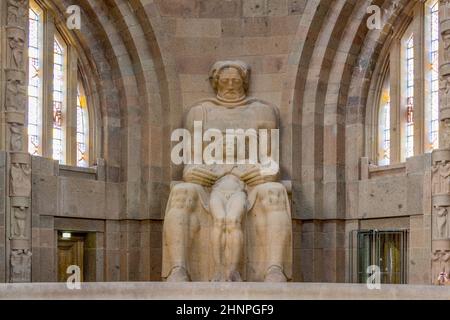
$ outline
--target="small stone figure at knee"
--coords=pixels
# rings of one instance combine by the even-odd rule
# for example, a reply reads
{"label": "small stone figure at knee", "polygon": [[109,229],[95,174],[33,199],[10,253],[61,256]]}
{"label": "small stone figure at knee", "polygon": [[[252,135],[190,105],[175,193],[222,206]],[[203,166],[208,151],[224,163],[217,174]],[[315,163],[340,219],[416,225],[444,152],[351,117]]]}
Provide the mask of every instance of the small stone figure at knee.
{"label": "small stone figure at knee", "polygon": [[212,238],[212,246],[215,268],[215,274],[212,281],[242,281],[238,268],[242,254],[244,241],[242,226],[242,219],[246,211],[246,206],[247,198],[244,189],[244,184],[236,177],[232,175],[227,175],[217,181],[213,188],[210,198],[210,211],[213,218],[213,226],[211,234]]}

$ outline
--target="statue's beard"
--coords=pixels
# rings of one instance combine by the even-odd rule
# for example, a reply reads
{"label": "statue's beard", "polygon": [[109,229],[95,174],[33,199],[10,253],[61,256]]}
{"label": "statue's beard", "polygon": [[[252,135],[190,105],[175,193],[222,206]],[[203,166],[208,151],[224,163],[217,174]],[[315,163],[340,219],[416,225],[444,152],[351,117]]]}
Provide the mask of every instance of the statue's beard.
{"label": "statue's beard", "polygon": [[239,102],[245,99],[246,96],[245,93],[242,93],[234,91],[226,91],[228,92],[220,93],[217,96],[218,100],[219,100],[230,103],[237,102]]}

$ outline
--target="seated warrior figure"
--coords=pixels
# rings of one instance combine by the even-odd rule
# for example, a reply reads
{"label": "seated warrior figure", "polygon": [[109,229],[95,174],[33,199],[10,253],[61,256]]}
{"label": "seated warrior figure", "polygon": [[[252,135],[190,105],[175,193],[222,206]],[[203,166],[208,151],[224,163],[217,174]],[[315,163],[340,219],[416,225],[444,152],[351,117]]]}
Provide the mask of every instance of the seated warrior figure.
{"label": "seated warrior figure", "polygon": [[[189,164],[184,167],[182,183],[177,184],[172,188],[167,206],[163,229],[163,277],[170,281],[190,281],[190,254],[191,244],[195,233],[192,221],[198,221],[201,212],[207,212],[211,218],[210,243],[211,253],[214,264],[214,275],[208,280],[219,281],[242,281],[239,269],[245,247],[245,237],[242,222],[246,214],[251,214],[254,225],[258,250],[263,250],[263,261],[257,261],[258,265],[263,267],[262,280],[270,282],[284,282],[290,279],[289,268],[292,231],[290,208],[286,189],[282,184],[277,182],[278,172],[270,174],[264,173],[259,164],[230,164],[228,160],[222,164]],[[201,121],[204,129],[217,129],[225,134],[227,129],[254,129],[256,132],[261,129],[278,129],[278,111],[276,107],[262,101],[246,97],[249,84],[250,69],[243,61],[220,61],[211,68],[210,81],[218,97],[200,101],[189,110],[185,120],[185,128],[192,133],[194,129],[194,121]]]}

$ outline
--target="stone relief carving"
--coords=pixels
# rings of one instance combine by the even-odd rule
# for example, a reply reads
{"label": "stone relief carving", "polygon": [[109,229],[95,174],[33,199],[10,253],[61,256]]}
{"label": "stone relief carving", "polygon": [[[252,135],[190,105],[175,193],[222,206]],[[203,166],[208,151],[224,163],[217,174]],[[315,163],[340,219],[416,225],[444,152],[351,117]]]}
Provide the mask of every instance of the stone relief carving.
{"label": "stone relief carving", "polygon": [[13,207],[12,209],[13,213],[11,221],[12,221],[12,236],[13,238],[26,239],[26,221],[28,213],[27,214],[27,209],[24,207]]}
{"label": "stone relief carving", "polygon": [[432,275],[433,283],[439,285],[446,284],[449,282],[450,264],[450,251],[435,250],[432,254]]}
{"label": "stone relief carving", "polygon": [[[440,94],[439,94],[441,110],[444,110],[447,103],[449,97],[450,85],[450,77],[445,76],[441,76],[440,79]],[[442,147],[446,147],[450,146],[450,119],[448,118],[441,119],[442,131],[440,135],[440,140],[441,138],[440,144]],[[444,115],[441,111],[441,117]]]}
{"label": "stone relief carving", "polygon": [[443,30],[442,33],[443,46],[444,50],[444,55],[445,61],[450,61],[450,30]]}
{"label": "stone relief carving", "polygon": [[11,165],[10,193],[10,196],[23,197],[30,197],[31,193],[31,167],[27,164],[21,164],[15,163]]}
{"label": "stone relief carving", "polygon": [[23,30],[14,28],[8,29],[8,34],[9,56],[8,67],[16,69],[20,69],[24,68],[24,61],[23,57],[24,53],[25,38]]}
{"label": "stone relief carving", "polygon": [[445,146],[450,146],[450,119],[445,119],[441,121],[442,125],[442,129],[440,145],[444,147]]}
{"label": "stone relief carving", "polygon": [[[450,262],[449,237],[450,235],[448,218],[449,214],[450,178],[450,158],[445,149],[450,147],[450,112],[448,103],[450,91],[450,22],[448,15],[449,11],[444,9],[440,13],[439,17],[440,21],[440,28],[443,52],[439,70],[439,84],[440,114],[441,128],[439,136],[440,142],[440,149],[433,151],[433,158],[432,175],[432,197],[433,201],[432,226],[432,242],[433,246],[432,259],[432,280],[434,284],[449,284]],[[449,0],[441,0],[440,5],[442,9],[449,5]]]}
{"label": "stone relief carving", "polygon": [[29,282],[31,278],[31,258],[32,254],[30,250],[26,249],[20,249],[18,250],[12,250],[11,253],[10,260],[11,270],[10,274],[11,282]]}
{"label": "stone relief carving", "polygon": [[22,74],[17,72],[7,72],[7,76],[8,78],[6,84],[6,110],[11,111],[24,112],[26,104],[26,89],[23,83]]}
{"label": "stone relief carving", "polygon": [[433,194],[444,194],[449,192],[450,191],[449,186],[450,182],[449,178],[450,174],[450,162],[448,161],[442,161],[444,162],[439,162],[432,166],[432,186]]}
{"label": "stone relief carving", "polygon": [[448,238],[448,208],[446,207],[441,207],[437,206],[435,207],[436,213],[435,215],[436,219],[436,229],[434,233],[434,239],[441,239]]}
{"label": "stone relief carving", "polygon": [[4,73],[4,83],[5,103],[4,108],[9,130],[9,144],[11,159],[9,167],[9,196],[13,197],[8,212],[11,223],[8,225],[11,243],[10,260],[10,272],[9,277],[12,282],[31,282],[31,249],[28,242],[30,224],[28,223],[29,215],[28,201],[31,194],[31,167],[25,157],[21,153],[24,148],[24,122],[27,102],[26,71],[26,33],[28,21],[28,0],[7,0],[7,9],[5,33],[5,43],[3,67]]}
{"label": "stone relief carving", "polygon": [[[440,136],[440,144],[441,148],[450,148],[450,112],[446,109],[449,107],[448,103],[450,83],[449,85],[450,77],[449,69],[450,57],[450,28],[448,10],[443,9],[440,13],[439,17],[440,21],[440,28],[443,51],[443,56],[440,62],[440,119],[442,124]],[[441,8],[448,8],[449,2],[448,0],[440,1]]]}
{"label": "stone relief carving", "polygon": [[8,0],[8,24],[12,25],[16,25],[25,26],[27,22],[27,0]]}
{"label": "stone relief carving", "polygon": [[10,140],[10,146],[11,150],[17,152],[22,151],[23,147],[23,139],[22,130],[23,126],[15,123],[12,123],[10,126],[11,137]]}
{"label": "stone relief carving", "polygon": [[439,84],[441,93],[440,98],[440,105],[445,105],[446,99],[448,95],[450,89],[450,85],[449,81],[450,81],[448,77],[440,76],[440,80]]}

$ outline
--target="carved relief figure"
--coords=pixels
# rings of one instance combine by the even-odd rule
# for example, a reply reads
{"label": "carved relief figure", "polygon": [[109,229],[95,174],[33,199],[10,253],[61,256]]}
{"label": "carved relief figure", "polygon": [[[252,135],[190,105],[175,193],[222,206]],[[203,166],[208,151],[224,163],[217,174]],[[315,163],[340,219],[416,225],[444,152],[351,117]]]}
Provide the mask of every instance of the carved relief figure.
{"label": "carved relief figure", "polygon": [[449,79],[448,77],[440,76],[439,88],[440,90],[440,105],[442,106],[446,106],[446,102],[448,97],[449,90],[450,88]]}
{"label": "carved relief figure", "polygon": [[[183,181],[172,188],[166,211],[163,230],[163,266],[162,277],[170,281],[210,280],[217,281],[241,281],[243,277],[241,272],[247,270],[246,281],[287,281],[291,276],[291,243],[292,231],[289,201],[285,187],[278,182],[278,172],[264,175],[260,164],[188,164],[184,166]],[[247,97],[249,84],[250,68],[242,61],[220,61],[212,67],[210,75],[211,84],[216,93],[217,97],[203,100],[191,107],[185,119],[185,129],[194,132],[194,121],[201,121],[205,129],[217,129],[225,135],[227,129],[278,129],[278,108],[263,101]],[[194,242],[198,244],[204,252],[193,252]],[[246,229],[242,227],[245,218]],[[252,265],[245,270],[247,263]]]}
{"label": "carved relief figure", "polygon": [[445,120],[441,121],[442,125],[442,131],[443,131],[442,135],[443,141],[439,144],[443,147],[442,148],[446,147],[450,147],[450,119],[443,119]]}
{"label": "carved relief figure", "polygon": [[8,111],[13,111],[24,112],[26,100],[26,92],[21,80],[16,78],[9,78],[6,84],[6,107]]}
{"label": "carved relief figure", "polygon": [[9,67],[19,69],[23,68],[23,59],[24,45],[24,41],[23,37],[19,36],[15,33],[8,37],[10,50],[10,56]]}
{"label": "carved relief figure", "polygon": [[10,196],[16,196],[29,197],[31,194],[31,170],[30,166],[26,164],[21,164],[15,163],[11,165],[11,182],[10,184],[11,188],[10,192]]}
{"label": "carved relief figure", "polygon": [[432,173],[432,191],[434,194],[439,193],[440,189],[440,178],[438,172],[439,167],[438,164],[436,164],[431,167]]}
{"label": "carved relief figure", "polygon": [[442,38],[444,46],[444,53],[445,61],[449,61],[450,59],[450,30],[443,30],[442,34]]}
{"label": "carved relief figure", "polygon": [[16,207],[12,208],[13,212],[14,212],[12,222],[12,234],[14,238],[26,238],[26,230],[25,228],[26,224],[27,212],[25,207]]}
{"label": "carved relief figure", "polygon": [[17,25],[24,26],[26,25],[27,15],[27,1],[25,0],[8,0],[8,24],[13,25]]}
{"label": "carved relief figure", "polygon": [[[445,108],[447,105],[449,95],[450,83],[449,84],[450,78],[446,76],[441,76],[440,79],[440,92],[439,96],[441,109]],[[450,147],[450,119],[441,119],[442,127],[441,140],[440,144],[442,149],[443,148]]]}
{"label": "carved relief figure", "polygon": [[437,250],[432,254],[432,275],[433,283],[437,285],[446,285],[449,283],[450,261],[450,252]]}
{"label": "carved relief figure", "polygon": [[438,234],[436,238],[438,239],[441,238],[447,238],[448,235],[447,226],[448,213],[447,208],[443,207],[436,207],[437,212],[436,219],[437,228]]}
{"label": "carved relief figure", "polygon": [[[28,19],[28,0],[6,0],[6,14],[7,26],[5,30],[6,39],[4,44],[6,45],[5,65],[6,69],[5,76],[5,107],[6,111],[25,112],[26,105],[27,89],[25,83],[26,74],[24,71],[26,67],[24,54],[26,49],[25,45],[26,39],[25,31],[27,27]],[[11,282],[31,282],[31,253],[30,249],[12,247],[10,254],[10,273],[9,277]],[[10,180],[10,196],[29,197],[31,194],[31,169],[29,165],[25,164],[11,163]],[[20,207],[11,207],[11,228],[10,233],[12,238],[17,239],[25,239],[27,235],[26,224],[27,213],[26,208]],[[10,135],[10,139],[9,143],[11,151],[23,151],[23,145],[22,124],[16,123],[10,123],[9,129]]]}
{"label": "carved relief figure", "polygon": [[433,193],[436,194],[441,194],[446,193],[450,191],[449,185],[450,181],[449,179],[450,173],[450,162],[444,161],[445,162],[440,162],[432,166],[432,172],[433,174],[432,179]]}
{"label": "carved relief figure", "polygon": [[24,249],[16,250],[12,249],[10,258],[11,272],[11,282],[31,282],[31,258],[32,254],[30,250],[22,250]]}
{"label": "carved relief figure", "polygon": [[10,146],[12,151],[22,151],[23,147],[23,143],[22,126],[18,124],[14,123],[13,122],[10,126],[11,137],[10,140]]}
{"label": "carved relief figure", "polygon": [[8,24],[17,24],[18,22],[18,21],[19,14],[18,9],[19,11],[17,1],[13,0],[8,0]]}

